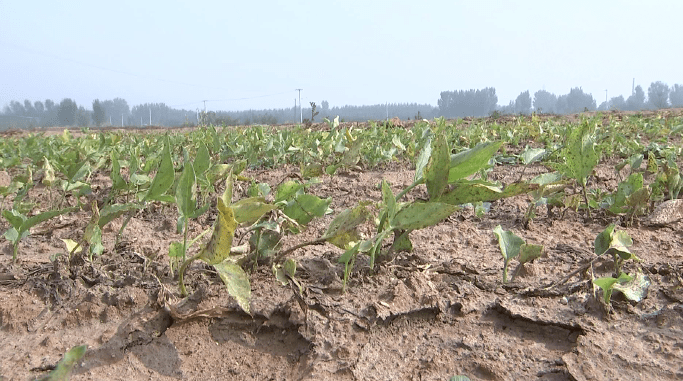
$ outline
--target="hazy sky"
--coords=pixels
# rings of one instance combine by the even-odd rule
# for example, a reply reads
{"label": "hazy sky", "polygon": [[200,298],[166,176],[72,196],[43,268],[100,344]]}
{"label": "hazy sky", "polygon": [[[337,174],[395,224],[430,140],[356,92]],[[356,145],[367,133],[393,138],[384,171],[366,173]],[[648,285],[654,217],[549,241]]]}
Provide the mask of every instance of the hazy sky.
{"label": "hazy sky", "polygon": [[0,0],[0,108],[13,100],[38,100],[71,98],[90,110],[92,99],[126,98],[130,106],[147,102],[162,102],[177,108],[201,109],[205,98],[208,110],[233,110],[292,107],[300,87],[303,104],[328,100],[331,106],[415,102],[436,105],[441,91],[495,86],[500,104],[505,105],[522,91],[545,89],[558,95],[568,93],[571,87],[580,86],[601,104],[605,96],[630,95],[633,77],[646,91],[651,82],[660,80],[670,85],[683,82],[683,49],[680,44],[683,1],[431,1],[427,0],[261,1],[42,1]]}

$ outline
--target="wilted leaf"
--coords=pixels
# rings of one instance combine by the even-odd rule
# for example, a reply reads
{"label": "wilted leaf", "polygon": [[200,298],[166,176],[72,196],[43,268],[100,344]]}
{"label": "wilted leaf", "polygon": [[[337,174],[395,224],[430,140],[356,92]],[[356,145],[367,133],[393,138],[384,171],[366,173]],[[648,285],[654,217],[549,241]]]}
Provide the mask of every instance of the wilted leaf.
{"label": "wilted leaf", "polygon": [[230,255],[230,251],[234,234],[238,224],[234,217],[233,211],[231,207],[224,204],[222,198],[218,198],[217,203],[218,215],[214,227],[214,231],[210,240],[200,254],[198,258],[205,261],[209,264],[214,265],[221,262]]}
{"label": "wilted leaf", "polygon": [[251,296],[250,283],[248,276],[241,267],[232,261],[227,260],[222,262],[212,264],[215,269],[226,286],[230,295],[235,299],[240,307],[250,315],[250,300]]}
{"label": "wilted leaf", "polygon": [[343,211],[331,222],[323,236],[327,241],[343,249],[347,249],[348,243],[358,241],[358,236],[356,229],[359,225],[363,223],[369,218],[370,214],[365,205],[362,203],[351,209],[347,209]]}
{"label": "wilted leaf", "polygon": [[639,302],[644,298],[647,293],[650,283],[648,277],[641,273],[637,273],[633,278],[623,283],[619,282],[615,283],[613,288],[623,293],[626,298],[632,301]]}
{"label": "wilted leaf", "polygon": [[528,244],[521,244],[520,251],[519,263],[528,263],[540,257],[541,257],[544,248],[542,245]]}

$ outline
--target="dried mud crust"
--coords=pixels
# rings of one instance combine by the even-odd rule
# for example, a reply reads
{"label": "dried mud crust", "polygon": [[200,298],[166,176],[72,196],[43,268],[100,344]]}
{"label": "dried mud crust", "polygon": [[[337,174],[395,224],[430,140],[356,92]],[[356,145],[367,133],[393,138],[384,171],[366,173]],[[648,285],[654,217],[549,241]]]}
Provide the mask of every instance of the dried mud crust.
{"label": "dried mud crust", "polygon": [[[635,239],[632,249],[643,261],[639,264],[652,283],[645,301],[634,305],[614,295],[611,313],[596,299],[588,277],[583,273],[554,288],[544,288],[592,259],[593,239],[614,218],[599,214],[590,220],[571,210],[548,215],[542,207],[528,228],[521,222],[529,200],[522,196],[493,203],[489,212],[478,219],[470,208],[459,211],[438,225],[411,233],[415,250],[381,261],[372,275],[366,257],[359,257],[345,295],[342,291],[343,266],[336,262],[342,251],[330,245],[311,246],[291,254],[299,263],[297,275],[305,289],[302,300],[277,282],[266,265],[252,274],[252,317],[241,312],[211,268],[196,263],[189,270],[186,283],[192,295],[180,300],[176,282],[170,277],[166,253],[170,242],[181,238],[175,232],[175,208],[157,205],[134,216],[117,247],[113,241],[122,221],[116,220],[104,232],[105,254],[92,264],[76,259],[69,264],[63,255],[51,263],[50,255],[64,252],[62,238],[79,239],[87,222],[87,212],[41,225],[19,245],[19,264],[12,264],[6,241],[0,259],[0,376],[6,380],[25,380],[48,371],[71,346],[88,344],[86,355],[71,380],[443,380],[460,373],[474,380],[540,380],[675,379],[683,378],[683,239],[680,222],[665,226],[634,225],[624,228]],[[384,171],[350,172],[326,178],[309,192],[333,199],[335,214],[360,200],[381,201],[378,184],[383,178],[390,182],[395,193],[411,183],[413,172],[407,168],[391,168]],[[513,283],[501,284],[503,261],[491,230],[499,224],[530,242],[545,245],[545,255],[522,269]],[[287,246],[320,236],[333,216],[316,220],[303,235],[286,239]],[[274,187],[295,168],[246,173]],[[522,168],[506,166],[496,168],[491,177],[507,183],[518,179]],[[597,169],[596,186],[611,187],[614,180],[607,167]],[[193,236],[212,224],[213,218],[209,213],[191,225]],[[608,275],[613,264],[597,260],[592,270],[596,276]],[[534,176],[544,168],[529,168],[524,176]],[[427,197],[418,191],[411,197]]]}

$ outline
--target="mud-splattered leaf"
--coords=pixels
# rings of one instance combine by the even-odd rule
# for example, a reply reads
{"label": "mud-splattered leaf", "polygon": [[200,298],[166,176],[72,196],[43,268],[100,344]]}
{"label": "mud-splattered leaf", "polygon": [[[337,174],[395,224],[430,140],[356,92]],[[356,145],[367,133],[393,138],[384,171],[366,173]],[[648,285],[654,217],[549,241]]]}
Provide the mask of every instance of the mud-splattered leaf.
{"label": "mud-splattered leaf", "polygon": [[292,180],[289,180],[284,182],[277,188],[275,196],[275,203],[282,201],[290,200],[294,198],[304,186],[300,183]]}
{"label": "mud-splattered leaf", "polygon": [[584,121],[579,127],[572,130],[570,134],[564,154],[566,162],[566,171],[568,176],[577,180],[585,186],[587,177],[592,173],[594,167],[598,164],[600,155],[595,149],[595,141],[590,124]]}
{"label": "mud-splattered leaf", "polygon": [[425,138],[425,142],[423,147],[417,159],[416,164],[416,168],[414,178],[415,182],[419,181],[424,178],[424,170],[428,163],[432,152],[431,137],[429,136]]}
{"label": "mud-splattered leaf", "polygon": [[355,229],[369,218],[370,214],[366,207],[366,203],[361,203],[354,208],[344,210],[331,222],[323,236],[324,239],[338,247],[343,249],[347,249],[350,242],[354,242],[358,241],[359,237]]}
{"label": "mud-splattered leaf", "polygon": [[306,225],[315,217],[322,217],[327,213],[329,206],[332,202],[332,198],[322,199],[314,195],[304,194],[299,194],[294,200],[290,202],[283,208],[283,212],[289,217],[295,220],[299,225]]}
{"label": "mud-splattered leaf", "polygon": [[450,158],[450,154],[447,141],[444,134],[439,134],[434,142],[433,142],[432,153],[428,163],[424,170],[425,183],[431,200],[435,199],[441,195],[447,187],[449,178],[449,171],[451,162]]}
{"label": "mud-splattered leaf", "polygon": [[222,262],[213,264],[213,266],[226,286],[229,294],[235,299],[240,307],[250,315],[250,305],[251,293],[249,277],[243,269],[237,264],[229,260]]}
{"label": "mud-splattered leaf", "polygon": [[218,198],[217,203],[218,215],[214,227],[213,235],[198,257],[200,259],[212,265],[223,262],[230,254],[235,231],[238,224],[234,217],[233,211],[231,207],[224,204],[222,198]]}
{"label": "mud-splattered leaf", "polygon": [[644,298],[650,285],[650,281],[647,276],[641,273],[638,273],[629,280],[625,282],[616,282],[613,288],[621,292],[627,299],[632,301],[639,302]]}
{"label": "mud-splattered leaf", "polygon": [[436,200],[437,201],[453,205],[459,205],[478,202],[479,201],[493,201],[518,195],[528,193],[539,188],[539,184],[521,183],[514,183],[502,188],[498,185],[480,180],[467,181],[469,180],[461,180],[452,185],[451,189]]}

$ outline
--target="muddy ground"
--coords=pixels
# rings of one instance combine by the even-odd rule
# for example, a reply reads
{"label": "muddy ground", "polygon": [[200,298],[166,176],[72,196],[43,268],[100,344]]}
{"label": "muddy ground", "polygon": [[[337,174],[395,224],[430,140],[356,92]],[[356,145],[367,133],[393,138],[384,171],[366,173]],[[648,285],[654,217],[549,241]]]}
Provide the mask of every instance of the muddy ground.
{"label": "muddy ground", "polygon": [[[638,217],[631,226],[622,226],[633,238],[632,250],[643,262],[626,266],[626,270],[642,269],[652,283],[644,300],[638,303],[629,302],[616,292],[610,309],[600,302],[601,291],[593,289],[588,272],[582,272],[554,288],[544,289],[592,259],[595,235],[620,218],[599,213],[589,220],[583,211],[567,210],[549,215],[543,206],[527,228],[522,220],[530,198],[522,196],[495,202],[481,219],[470,209],[463,209],[436,226],[411,233],[415,251],[383,259],[373,274],[368,270],[368,258],[359,256],[346,293],[342,294],[343,265],[336,263],[342,251],[331,245],[309,246],[290,255],[300,263],[297,275],[306,290],[301,304],[292,289],[277,282],[267,264],[252,274],[252,317],[241,311],[210,267],[194,262],[186,277],[191,296],[181,300],[176,281],[170,276],[167,255],[170,242],[182,239],[175,231],[177,213],[174,206],[157,204],[136,215],[130,222],[119,245],[113,246],[122,219],[114,220],[104,231],[105,253],[92,263],[76,258],[68,263],[62,238],[80,238],[90,215],[85,211],[40,224],[19,244],[19,263],[12,264],[10,243],[2,239],[0,261],[0,379],[25,380],[47,373],[72,346],[86,344],[89,350],[72,375],[71,380],[446,380],[457,373],[475,380],[662,380],[683,378],[683,225],[680,221],[654,227]],[[412,182],[413,172],[407,165],[395,165],[379,170],[345,173],[323,178],[323,183],[310,189],[310,193],[333,198],[334,215],[315,220],[303,235],[285,238],[285,248],[320,235],[336,213],[362,200],[381,201],[378,184],[384,177],[396,193]],[[545,255],[523,268],[513,282],[502,284],[503,260],[492,230],[498,224],[532,243],[545,245]],[[591,186],[615,190],[618,180],[611,165],[601,164]],[[275,187],[294,167],[275,170],[247,171],[246,175]],[[490,177],[508,183],[518,179],[522,167],[497,166]],[[611,258],[596,261],[591,270],[596,277],[612,274]],[[193,235],[212,225],[210,213],[192,223]],[[96,178],[94,192],[106,192],[108,176]],[[526,171],[526,179],[547,170],[539,165]],[[38,185],[31,197],[39,200],[47,195]],[[427,196],[423,189],[410,197]],[[7,230],[7,221],[1,220],[0,229]]]}

